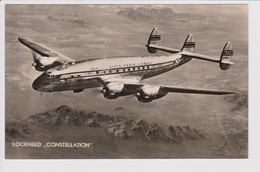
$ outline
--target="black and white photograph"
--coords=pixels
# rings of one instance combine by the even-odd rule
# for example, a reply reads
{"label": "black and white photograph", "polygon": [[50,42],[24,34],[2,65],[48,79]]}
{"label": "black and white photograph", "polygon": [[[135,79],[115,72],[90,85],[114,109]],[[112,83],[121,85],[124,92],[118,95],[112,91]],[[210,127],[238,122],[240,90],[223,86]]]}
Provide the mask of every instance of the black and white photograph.
{"label": "black and white photograph", "polygon": [[248,18],[249,10],[247,4],[234,4],[229,4],[9,4],[5,5],[5,155],[5,159],[248,159]]}

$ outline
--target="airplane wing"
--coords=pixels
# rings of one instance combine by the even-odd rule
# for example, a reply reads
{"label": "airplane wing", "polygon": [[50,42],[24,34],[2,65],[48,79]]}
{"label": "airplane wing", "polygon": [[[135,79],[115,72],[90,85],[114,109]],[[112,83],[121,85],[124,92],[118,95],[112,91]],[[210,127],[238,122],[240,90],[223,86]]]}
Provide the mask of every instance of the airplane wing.
{"label": "airplane wing", "polygon": [[130,76],[126,75],[126,76],[119,75],[113,76],[108,75],[101,78],[99,78],[100,83],[104,86],[106,87],[109,84],[115,85],[119,85],[123,86],[125,90],[130,90],[130,92],[134,92],[133,91],[137,92],[143,89],[149,89],[150,92],[165,93],[173,92],[177,93],[181,93],[200,94],[207,94],[218,95],[233,94],[237,92],[229,91],[214,90],[204,89],[198,89],[188,88],[169,86],[155,85],[151,85],[147,84],[139,83],[141,81],[142,77],[143,76]]}
{"label": "airplane wing", "polygon": [[170,92],[177,93],[201,94],[218,95],[235,94],[236,92],[231,91],[211,90],[205,89],[183,88],[183,87],[165,86],[151,85],[139,83],[140,78],[135,78],[135,76],[129,76],[129,78],[117,77],[119,78],[101,79],[100,81],[104,87],[103,86],[102,93],[104,94],[105,98],[112,99],[116,98],[119,96],[123,96],[133,94],[137,97],[140,102],[149,102],[153,100],[158,99],[164,96]]}
{"label": "airplane wing", "polygon": [[185,88],[181,87],[167,86],[162,86],[141,84],[127,84],[126,82],[125,86],[127,89],[138,90],[142,89],[142,87],[145,87],[151,89],[158,89],[158,92],[162,92],[167,93],[172,92],[177,93],[181,93],[198,94],[203,94],[220,95],[230,94],[234,94],[237,92],[231,91],[223,91],[219,90],[201,89]]}
{"label": "airplane wing", "polygon": [[42,56],[47,57],[58,57],[59,62],[64,63],[73,62],[74,60],[64,55],[49,48],[29,39],[20,37],[18,39],[21,43],[29,48],[33,51]]}
{"label": "airplane wing", "polygon": [[186,88],[176,87],[160,86],[160,91],[167,92],[167,93],[169,92],[182,93],[199,94],[205,94],[218,95],[233,94],[237,92],[229,91],[224,91],[216,90],[200,89]]}

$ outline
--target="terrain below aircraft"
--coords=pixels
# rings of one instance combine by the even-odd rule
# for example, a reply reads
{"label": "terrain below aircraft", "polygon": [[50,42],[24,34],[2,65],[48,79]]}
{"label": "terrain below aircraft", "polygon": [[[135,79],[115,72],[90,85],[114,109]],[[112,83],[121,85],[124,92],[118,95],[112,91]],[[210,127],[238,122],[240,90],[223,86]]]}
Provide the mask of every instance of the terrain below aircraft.
{"label": "terrain below aircraft", "polygon": [[218,63],[221,70],[228,70],[233,63],[232,63],[230,58],[233,54],[232,46],[230,42],[226,43],[221,53],[220,58],[216,58],[200,54],[195,53],[195,40],[193,36],[189,34],[180,50],[161,46],[161,37],[157,28],[154,28],[150,35],[146,46],[149,53],[156,53],[158,50],[170,53],[172,54],[168,56],[128,57],[110,57],[99,59],[92,59],[77,61],[66,56],[31,40],[19,37],[18,40],[23,44],[32,50],[35,70],[44,71],[32,84],[33,89],[42,92],[54,92],[71,90],[76,93],[81,92],[86,88],[103,87],[102,92],[105,98],[112,99],[127,95],[134,94],[140,102],[150,102],[153,100],[161,98],[170,92],[181,93],[204,94],[220,95],[236,93],[231,91],[209,90],[202,89],[184,88],[179,87],[151,85],[140,83],[141,80],[155,76],[164,73],[180,66],[192,60],[193,58]]}

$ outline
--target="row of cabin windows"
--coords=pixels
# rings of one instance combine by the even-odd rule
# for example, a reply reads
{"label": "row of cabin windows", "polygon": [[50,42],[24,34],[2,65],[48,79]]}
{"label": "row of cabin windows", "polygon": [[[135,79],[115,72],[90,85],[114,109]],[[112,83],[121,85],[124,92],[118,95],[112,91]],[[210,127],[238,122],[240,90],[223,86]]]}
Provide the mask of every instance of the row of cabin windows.
{"label": "row of cabin windows", "polygon": [[129,71],[127,72],[141,70],[147,69],[151,68],[149,66],[145,66],[143,67],[139,67],[127,68],[112,70],[106,70],[100,71],[96,71],[96,74],[102,74],[105,73],[103,74],[110,73],[114,73],[125,72]]}
{"label": "row of cabin windows", "polygon": [[[162,67],[160,66],[171,64],[169,63],[166,63],[162,64],[155,64],[147,66],[137,67],[126,68],[113,70],[106,70],[96,71],[96,74],[101,74],[112,73],[116,73],[130,71],[128,72],[132,71],[143,70],[150,69],[151,67],[155,68],[153,67]],[[175,61],[171,62],[171,63],[175,64]]]}
{"label": "row of cabin windows", "polygon": [[[119,69],[109,70],[105,70],[93,72],[88,72],[87,75],[89,76],[97,74],[106,74],[125,72],[137,71],[139,70],[150,69],[150,66],[145,66],[143,67],[137,67],[129,68]],[[81,75],[70,75],[71,78],[77,78],[81,77]]]}
{"label": "row of cabin windows", "polygon": [[[128,70],[129,72],[131,68],[134,70],[138,70],[136,69],[140,70],[141,69],[142,71],[142,68],[146,68],[144,69],[148,68],[149,70],[149,67],[158,67],[159,65],[159,67],[164,65],[166,63],[162,64],[154,64],[147,66],[149,65],[142,67],[133,67],[129,68]],[[90,69],[92,70],[98,70],[98,67],[94,67],[92,68]],[[121,67],[121,65],[115,65],[117,66],[112,66],[113,67]],[[170,62],[174,64],[176,62]],[[107,69],[108,70],[110,71],[114,69],[110,69],[111,70]],[[145,63],[141,63],[141,65],[143,64]],[[123,66],[127,66],[129,65],[125,65]],[[126,71],[127,71],[127,70],[123,69]],[[128,66],[130,67],[130,65]],[[110,67],[111,68],[111,65]]]}
{"label": "row of cabin windows", "polygon": [[[149,69],[153,67],[160,67],[164,65],[167,65],[165,64],[152,64],[154,65],[146,66],[135,67],[127,68],[120,69],[108,70],[94,71],[86,73],[86,74],[83,75],[70,75],[71,78],[78,78],[82,76],[86,76],[86,75],[87,73],[87,76],[89,76],[99,74],[106,74],[125,72],[129,72],[133,71],[144,70]],[[174,61],[173,64],[175,63]]]}

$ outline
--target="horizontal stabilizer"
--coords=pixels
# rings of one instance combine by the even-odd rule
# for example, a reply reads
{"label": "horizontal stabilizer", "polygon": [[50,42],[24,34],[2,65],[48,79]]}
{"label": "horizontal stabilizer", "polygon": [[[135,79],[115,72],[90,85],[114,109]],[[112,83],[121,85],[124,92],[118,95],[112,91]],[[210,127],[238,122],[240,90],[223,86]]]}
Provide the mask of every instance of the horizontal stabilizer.
{"label": "horizontal stabilizer", "polygon": [[149,49],[154,49],[154,51],[159,50],[170,53],[176,53],[180,52],[180,50],[166,47],[154,45],[148,45],[150,46],[146,45],[148,48]]}
{"label": "horizontal stabilizer", "polygon": [[221,53],[220,59],[213,57],[208,56],[196,53],[188,52],[179,52],[184,56],[189,57],[202,60],[213,62],[219,63],[220,69],[223,70],[228,70],[231,66],[234,63],[231,60],[231,56],[233,56],[233,51],[232,46],[230,42],[227,42],[224,47]]}

